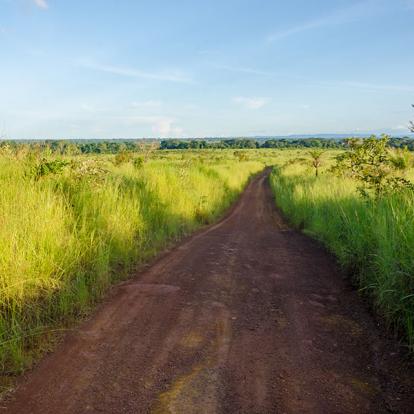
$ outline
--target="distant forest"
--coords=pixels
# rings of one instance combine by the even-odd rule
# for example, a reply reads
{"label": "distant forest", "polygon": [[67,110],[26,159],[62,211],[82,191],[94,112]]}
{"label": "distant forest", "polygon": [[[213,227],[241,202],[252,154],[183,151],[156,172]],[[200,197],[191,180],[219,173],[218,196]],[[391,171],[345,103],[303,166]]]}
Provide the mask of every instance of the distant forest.
{"label": "distant forest", "polygon": [[[354,138],[276,138],[269,139],[263,138],[256,139],[248,138],[235,138],[229,139],[208,138],[204,139],[131,139],[93,140],[0,140],[0,148],[6,146],[13,148],[21,146],[25,146],[35,150],[48,150],[54,153],[71,155],[84,154],[114,154],[122,152],[139,152],[147,149],[172,150],[211,149],[234,149],[285,148],[317,148],[324,149],[345,148],[350,139]],[[402,148],[407,147],[409,150],[414,151],[414,139],[409,137],[391,137],[389,141],[389,146],[397,148]]]}
{"label": "distant forest", "polygon": [[[236,149],[267,148],[324,148],[329,149],[346,147],[350,139],[362,139],[360,138],[346,138],[342,139],[322,138],[307,138],[297,139],[289,138],[267,139],[260,139],[262,140],[241,138],[242,139],[224,139],[216,141],[200,140],[180,140],[174,139],[162,140],[160,143],[160,149],[168,150],[177,149]],[[389,146],[399,148],[407,147],[410,150],[414,150],[414,139],[407,137],[402,138],[390,138],[389,142]]]}

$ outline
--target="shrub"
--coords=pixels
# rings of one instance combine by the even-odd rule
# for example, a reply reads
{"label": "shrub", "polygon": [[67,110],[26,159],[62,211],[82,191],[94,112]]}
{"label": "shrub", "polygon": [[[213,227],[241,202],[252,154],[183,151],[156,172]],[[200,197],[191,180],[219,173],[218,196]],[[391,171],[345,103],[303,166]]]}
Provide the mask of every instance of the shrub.
{"label": "shrub", "polygon": [[119,166],[123,164],[127,163],[131,161],[133,157],[132,153],[127,151],[122,151],[115,155],[113,162],[115,166]]}
{"label": "shrub", "polygon": [[50,174],[58,174],[62,173],[65,167],[69,164],[68,161],[58,159],[49,161],[43,157],[40,162],[34,165],[31,172],[33,177],[37,180],[42,177],[46,176]]}
{"label": "shrub", "polygon": [[136,169],[138,170],[142,168],[144,163],[144,161],[143,157],[135,157],[133,160],[133,164],[135,168]]}
{"label": "shrub", "polygon": [[370,197],[372,194],[375,198],[379,198],[386,194],[393,193],[402,190],[414,188],[412,183],[403,177],[396,175],[408,161],[408,156],[406,155],[393,158],[387,147],[389,136],[384,136],[379,139],[372,135],[370,138],[362,140],[349,140],[349,147],[351,149],[338,157],[336,166],[334,166],[333,171],[343,175],[351,177],[359,182],[357,189],[363,197]]}

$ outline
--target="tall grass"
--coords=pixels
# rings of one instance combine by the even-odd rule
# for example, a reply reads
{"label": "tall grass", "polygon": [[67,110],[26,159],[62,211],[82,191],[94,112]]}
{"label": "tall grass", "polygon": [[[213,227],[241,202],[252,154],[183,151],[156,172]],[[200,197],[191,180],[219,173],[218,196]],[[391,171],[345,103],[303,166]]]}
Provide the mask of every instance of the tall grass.
{"label": "tall grass", "polygon": [[371,298],[376,309],[395,330],[404,335],[410,348],[414,348],[414,200],[412,192],[396,194],[377,201],[364,199],[357,193],[355,184],[351,179],[337,178],[325,171],[321,177],[314,177],[306,167],[294,162],[292,165],[276,168],[271,176],[271,183],[278,205],[294,225],[304,229],[307,233],[320,240],[337,256],[341,264],[347,269],[361,289]]}
{"label": "tall grass", "polygon": [[49,174],[36,179],[31,174],[33,161],[29,156],[0,155],[0,368],[3,373],[16,373],[27,366],[45,340],[45,334],[82,315],[101,297],[110,285],[125,276],[129,266],[146,260],[170,242],[217,218],[234,200],[241,191],[251,175],[263,168],[263,163],[255,161],[238,162],[231,154],[221,153],[221,157],[213,162],[208,158],[164,154],[137,167],[130,162],[115,166],[110,157],[79,157],[68,159],[72,164],[60,174]]}

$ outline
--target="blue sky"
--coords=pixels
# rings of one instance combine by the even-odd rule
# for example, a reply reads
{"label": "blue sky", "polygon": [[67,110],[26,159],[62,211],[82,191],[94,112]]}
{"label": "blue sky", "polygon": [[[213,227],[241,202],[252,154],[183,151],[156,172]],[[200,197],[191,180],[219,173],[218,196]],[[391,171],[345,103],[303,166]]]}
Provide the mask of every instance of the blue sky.
{"label": "blue sky", "polygon": [[12,138],[90,138],[191,136],[238,136],[328,133],[386,132],[406,135],[408,122],[414,115],[411,105],[414,101],[414,0],[207,0],[178,0],[146,1],[134,0],[0,0],[0,136]]}

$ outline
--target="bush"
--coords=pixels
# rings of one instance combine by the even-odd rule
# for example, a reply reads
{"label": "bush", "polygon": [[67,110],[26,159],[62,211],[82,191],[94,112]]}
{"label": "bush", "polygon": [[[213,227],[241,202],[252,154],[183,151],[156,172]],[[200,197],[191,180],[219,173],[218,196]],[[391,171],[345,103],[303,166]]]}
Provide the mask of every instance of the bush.
{"label": "bush", "polygon": [[136,169],[138,170],[142,168],[144,163],[144,161],[143,157],[135,157],[133,160],[133,164]]}
{"label": "bush", "polygon": [[400,175],[401,171],[409,166],[409,152],[400,154],[391,154],[387,146],[390,137],[384,136],[379,139],[372,135],[369,139],[359,140],[349,140],[349,146],[350,150],[339,156],[337,162],[336,166],[333,167],[333,171],[351,178],[357,180],[359,184],[357,188],[361,195],[369,198],[372,194],[375,198],[379,198],[385,195],[407,189],[414,190],[413,184]]}
{"label": "bush", "polygon": [[127,151],[122,151],[115,155],[113,162],[115,166],[119,166],[123,164],[127,163],[131,161],[133,157],[132,153]]}
{"label": "bush", "polygon": [[31,171],[32,175],[36,180],[42,177],[46,176],[50,174],[58,174],[62,173],[64,169],[69,163],[68,161],[56,159],[57,160],[48,161],[47,159],[43,158],[40,162],[33,166]]}

